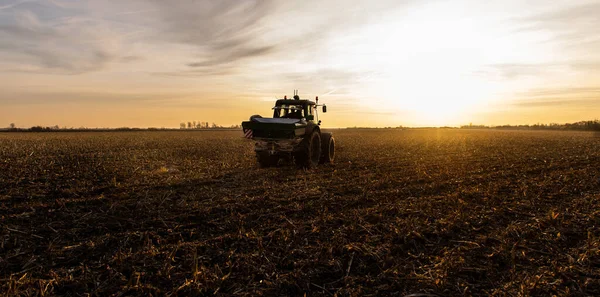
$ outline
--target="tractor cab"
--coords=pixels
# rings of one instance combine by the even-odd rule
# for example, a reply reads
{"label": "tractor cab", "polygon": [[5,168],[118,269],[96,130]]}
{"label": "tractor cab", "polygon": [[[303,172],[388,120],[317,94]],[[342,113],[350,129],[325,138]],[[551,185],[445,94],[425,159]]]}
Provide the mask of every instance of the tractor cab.
{"label": "tractor cab", "polygon": [[[296,93],[291,100],[286,97],[288,96],[284,96],[284,99],[278,99],[275,104],[273,108],[273,118],[279,118],[302,119],[311,122],[318,120],[317,116],[317,106],[319,106],[316,102],[300,98]],[[326,112],[326,106],[323,106],[323,112]],[[316,97],[317,103],[318,101],[318,97]]]}
{"label": "tractor cab", "polygon": [[276,105],[273,108],[273,118],[283,118],[300,119],[304,119],[308,121],[312,121],[315,119],[316,109],[316,103],[308,100],[295,100],[281,99],[276,101]]}

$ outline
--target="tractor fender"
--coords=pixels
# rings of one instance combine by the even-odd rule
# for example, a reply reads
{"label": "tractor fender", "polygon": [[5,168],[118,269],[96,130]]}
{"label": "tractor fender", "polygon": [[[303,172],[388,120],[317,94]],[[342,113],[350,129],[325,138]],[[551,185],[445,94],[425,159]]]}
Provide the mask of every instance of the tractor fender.
{"label": "tractor fender", "polygon": [[316,132],[320,133],[320,129],[318,125],[314,124],[310,124],[306,127],[304,136],[306,137],[310,135],[314,132]]}

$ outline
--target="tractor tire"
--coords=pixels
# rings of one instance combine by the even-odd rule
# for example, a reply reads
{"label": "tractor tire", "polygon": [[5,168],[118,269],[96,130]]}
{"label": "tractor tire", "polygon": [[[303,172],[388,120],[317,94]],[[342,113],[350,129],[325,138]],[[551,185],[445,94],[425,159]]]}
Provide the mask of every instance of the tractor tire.
{"label": "tractor tire", "polygon": [[296,153],[295,158],[296,163],[298,167],[303,168],[309,169],[317,167],[319,163],[321,155],[321,138],[319,132],[313,132],[305,137],[304,139],[300,144],[300,150]]}
{"label": "tractor tire", "polygon": [[264,168],[273,167],[278,165],[279,157],[274,155],[270,155],[267,153],[261,152],[257,152],[256,155],[258,163],[260,168]]}
{"label": "tractor tire", "polygon": [[333,133],[321,133],[321,142],[322,140],[321,154],[320,163],[323,164],[331,164],[334,162],[335,156],[335,140],[332,134]]}

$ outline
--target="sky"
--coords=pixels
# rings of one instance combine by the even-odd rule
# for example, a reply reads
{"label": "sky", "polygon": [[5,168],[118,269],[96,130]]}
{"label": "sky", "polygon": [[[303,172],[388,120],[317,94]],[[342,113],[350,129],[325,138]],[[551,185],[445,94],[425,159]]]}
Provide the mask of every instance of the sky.
{"label": "sky", "polygon": [[198,121],[229,125],[239,124],[253,114],[269,116],[275,99],[293,95],[293,90],[298,89],[302,98],[317,97],[328,106],[328,113],[319,115],[324,127],[373,126],[457,126],[471,123],[489,125],[575,122],[600,118],[600,1],[494,0],[448,0],[444,1],[390,0],[367,1],[333,0],[280,1],[276,0],[0,0],[0,128],[14,123],[19,127],[41,126],[83,127],[178,127],[181,122]]}

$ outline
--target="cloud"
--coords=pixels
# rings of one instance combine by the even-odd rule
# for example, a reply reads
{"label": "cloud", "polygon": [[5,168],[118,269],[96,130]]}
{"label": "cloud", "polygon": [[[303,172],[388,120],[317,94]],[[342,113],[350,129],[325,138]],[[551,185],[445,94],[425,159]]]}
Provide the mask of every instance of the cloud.
{"label": "cloud", "polygon": [[154,6],[159,18],[159,25],[156,29],[156,38],[171,42],[192,46],[197,60],[187,63],[187,67],[198,68],[216,67],[225,64],[234,64],[242,60],[267,55],[273,52],[277,43],[272,41],[261,40],[261,36],[267,29],[262,22],[265,17],[269,15],[274,1],[241,1],[233,0],[211,1],[171,1],[147,0],[150,4]]}
{"label": "cloud", "polygon": [[362,77],[368,75],[363,73],[346,70],[342,70],[333,68],[323,68],[308,72],[303,72],[299,73],[295,72],[284,74],[285,78],[301,83],[312,83],[329,84],[338,85],[345,84],[349,82],[354,82],[358,80]]}
{"label": "cloud", "polygon": [[39,73],[70,74],[77,74],[105,69],[110,64],[114,62],[130,62],[139,58],[134,55],[121,53],[122,45],[119,35],[114,32],[103,23],[97,20],[82,15],[81,9],[77,7],[67,7],[50,2],[25,2],[5,8],[11,12],[3,12],[2,19],[0,23],[0,56],[4,62],[3,71],[13,71]]}
{"label": "cloud", "polygon": [[534,100],[525,100],[516,102],[513,106],[523,107],[534,108],[563,107],[575,108],[579,109],[596,108],[600,108],[600,95],[596,96],[585,97],[574,99],[556,98],[550,97],[542,99]]}
{"label": "cloud", "polygon": [[224,64],[234,63],[243,59],[267,55],[271,52],[274,52],[275,48],[274,46],[251,47],[243,46],[240,41],[240,46],[236,48],[237,47],[232,47],[222,51],[215,49],[216,54],[210,59],[199,62],[188,63],[187,66],[192,67],[209,67],[218,66]]}
{"label": "cloud", "polygon": [[517,28],[511,32],[517,44],[525,39],[531,44],[523,51],[535,48],[531,51],[539,53],[526,58],[532,62],[524,61],[518,58],[519,51],[515,53],[515,62],[507,62],[483,66],[474,74],[493,80],[516,80],[531,77],[546,77],[550,74],[566,75],[575,74],[598,73],[600,69],[600,58],[595,53],[600,51],[600,17],[600,2],[569,4],[559,4],[548,7],[535,7],[529,15],[509,18],[502,24],[508,28]]}
{"label": "cloud", "polygon": [[587,59],[580,57],[576,57],[559,61],[555,61],[544,63],[512,63],[494,64],[483,66],[472,74],[492,80],[516,80],[529,77],[544,77],[552,73],[565,75],[566,74],[580,74],[584,75],[592,73],[600,73],[600,58],[591,57]]}
{"label": "cloud", "polygon": [[282,73],[278,75],[286,81],[293,82],[295,88],[300,89],[305,89],[310,90],[317,95],[328,96],[345,97],[356,93],[356,89],[360,86],[360,83],[374,74],[374,72],[367,72],[324,67],[308,71]]}
{"label": "cloud", "polygon": [[570,50],[576,50],[581,46],[586,45],[585,49],[589,51],[589,45],[594,45],[596,49],[600,49],[600,33],[598,29],[600,26],[600,1],[569,6],[541,13],[534,14],[527,17],[514,19],[521,24],[520,30],[525,31],[543,31],[550,32],[552,36],[551,42],[555,42],[565,49]]}
{"label": "cloud", "polygon": [[516,80],[529,77],[544,77],[552,73],[563,74],[575,74],[600,73],[600,61],[595,58],[584,59],[580,58],[573,58],[562,61],[555,61],[544,63],[507,63],[487,65],[472,73],[477,76],[481,76],[491,80]]}
{"label": "cloud", "polygon": [[155,9],[142,9],[140,10],[136,10],[120,12],[113,14],[116,16],[129,15],[142,14],[151,12],[155,12],[157,10]]}
{"label": "cloud", "polygon": [[[379,18],[392,8],[407,4],[388,0],[373,3],[369,2],[349,3],[340,0],[324,1],[309,0],[301,2],[289,2],[269,0],[254,0],[242,1],[234,0],[212,1],[173,1],[145,0],[156,9],[155,39],[190,46],[193,59],[184,65],[189,68],[198,68],[193,70],[178,70],[172,75],[204,75],[212,72],[212,68],[228,67],[228,72],[250,73],[263,63],[284,66],[287,72],[301,62],[303,67],[319,62],[319,58],[327,55],[329,42],[343,36],[351,36],[360,27],[370,22],[378,22]],[[251,75],[261,74],[255,72]]]}
{"label": "cloud", "polygon": [[[194,96],[190,93],[180,93],[176,94],[164,93],[123,92],[101,91],[51,91],[29,90],[23,90],[19,91],[5,91],[0,96],[0,103],[7,105],[16,104],[20,105],[25,104],[33,105],[50,103],[59,105],[62,104],[80,104],[84,105],[88,103],[114,104],[141,103],[147,106],[154,105],[168,105],[173,102]],[[14,97],[19,97],[21,100],[13,100]]]}
{"label": "cloud", "polygon": [[542,89],[538,89],[530,90],[521,94],[529,97],[537,97],[560,96],[575,96],[585,94],[596,94],[600,95],[600,87],[570,87],[566,88],[560,88]]}
{"label": "cloud", "polygon": [[600,108],[600,87],[565,87],[563,88],[556,88],[534,89],[516,95],[519,99],[512,104],[515,106],[533,108],[562,107],[564,108],[568,107],[580,109],[593,108]]}
{"label": "cloud", "polygon": [[546,72],[550,69],[557,66],[553,64],[538,64],[516,63],[504,63],[502,64],[496,64],[488,65],[479,70],[475,72],[475,75],[483,76],[489,79],[500,80],[508,80],[517,79],[522,77],[533,76],[537,76],[542,73]]}
{"label": "cloud", "polygon": [[205,67],[201,67],[198,69],[186,70],[176,71],[154,72],[150,74],[154,76],[177,77],[187,77],[194,78],[192,77],[213,76],[211,77],[220,76],[233,75],[237,73],[237,68],[230,66],[222,66],[218,68]]}
{"label": "cloud", "polygon": [[542,27],[546,27],[550,26],[556,28],[556,29],[574,31],[573,27],[564,28],[562,25],[566,24],[590,26],[600,22],[597,17],[600,10],[600,3],[596,2],[590,2],[581,4],[573,5],[536,14],[523,18],[522,19],[523,21],[530,22]]}
{"label": "cloud", "polygon": [[3,5],[0,5],[0,10],[7,10],[12,8],[17,7],[22,4],[30,2],[35,2],[38,0],[17,0],[19,1],[15,1],[15,2]]}
{"label": "cloud", "polygon": [[569,67],[575,71],[584,72],[592,72],[599,73],[600,71],[600,57],[598,57],[598,60],[593,59],[585,60],[577,60],[569,62]]}

